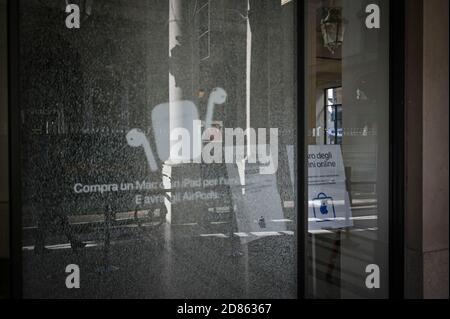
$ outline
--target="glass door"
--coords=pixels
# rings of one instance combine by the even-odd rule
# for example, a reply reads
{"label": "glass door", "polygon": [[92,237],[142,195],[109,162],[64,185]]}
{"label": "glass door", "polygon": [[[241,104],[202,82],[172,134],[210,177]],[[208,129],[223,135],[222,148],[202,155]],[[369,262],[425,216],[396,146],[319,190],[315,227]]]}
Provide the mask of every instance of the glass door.
{"label": "glass door", "polygon": [[389,215],[390,189],[389,177],[390,93],[389,1],[343,0],[308,0],[305,4],[306,12],[305,23],[306,71],[305,102],[307,129],[307,200],[308,204],[307,251],[307,297],[314,298],[388,298]]}

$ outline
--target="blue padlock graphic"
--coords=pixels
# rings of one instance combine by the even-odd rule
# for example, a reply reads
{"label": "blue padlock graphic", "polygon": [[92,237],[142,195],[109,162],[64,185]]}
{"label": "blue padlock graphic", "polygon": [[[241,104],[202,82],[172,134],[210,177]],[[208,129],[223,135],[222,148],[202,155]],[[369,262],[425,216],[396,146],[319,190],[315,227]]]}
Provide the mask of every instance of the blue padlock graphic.
{"label": "blue padlock graphic", "polygon": [[[321,217],[326,217],[330,218],[330,212],[335,220],[336,216],[334,204],[334,201],[332,197],[326,195],[326,194],[322,192],[318,194],[316,198],[313,198],[313,207],[314,219],[315,217],[316,219],[319,212]],[[321,220],[320,222],[329,221],[327,220]],[[316,208],[318,208],[318,212],[316,212]]]}

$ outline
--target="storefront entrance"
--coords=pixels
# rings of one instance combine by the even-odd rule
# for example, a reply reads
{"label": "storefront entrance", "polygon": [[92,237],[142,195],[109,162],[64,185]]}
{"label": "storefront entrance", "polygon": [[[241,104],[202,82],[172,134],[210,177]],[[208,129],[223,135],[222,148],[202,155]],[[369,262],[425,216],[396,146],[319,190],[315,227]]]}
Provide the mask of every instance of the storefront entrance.
{"label": "storefront entrance", "polygon": [[248,298],[271,299],[318,298],[386,298],[393,295],[390,282],[394,230],[400,230],[402,207],[397,205],[396,166],[398,141],[393,134],[403,124],[397,120],[395,90],[402,86],[393,73],[396,48],[392,48],[394,5],[388,0],[243,0],[73,1],[19,1],[17,8],[17,89],[14,143],[17,178],[12,183],[16,190],[13,222],[20,234],[15,245],[21,257],[16,260],[21,281],[18,293],[27,298]]}

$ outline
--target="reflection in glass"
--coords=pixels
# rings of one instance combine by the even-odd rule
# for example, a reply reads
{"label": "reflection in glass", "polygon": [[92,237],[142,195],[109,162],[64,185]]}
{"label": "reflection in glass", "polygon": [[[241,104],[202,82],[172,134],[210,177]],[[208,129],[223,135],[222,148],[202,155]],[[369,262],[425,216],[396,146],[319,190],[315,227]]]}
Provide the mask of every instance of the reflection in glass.
{"label": "reflection in glass", "polygon": [[[295,150],[296,123],[294,57],[294,2],[247,0],[214,1],[180,0],[130,1],[100,0],[86,1],[80,29],[67,29],[64,24],[65,11],[60,1],[20,1],[20,12],[22,145],[23,287],[24,297],[143,298],[296,298],[296,256]],[[77,263],[81,273],[81,289],[66,289],[65,266]],[[224,145],[231,135],[232,145]]]}
{"label": "reflection in glass", "polygon": [[[307,72],[306,101],[308,132],[308,274],[308,296],[312,298],[387,298],[388,274],[389,153],[389,1],[376,1],[383,13],[381,29],[368,29],[365,24],[365,9],[369,2],[361,0],[308,0],[307,5],[306,24],[308,28],[306,35]],[[366,285],[366,266],[376,264],[380,270],[380,289],[369,289]]]}

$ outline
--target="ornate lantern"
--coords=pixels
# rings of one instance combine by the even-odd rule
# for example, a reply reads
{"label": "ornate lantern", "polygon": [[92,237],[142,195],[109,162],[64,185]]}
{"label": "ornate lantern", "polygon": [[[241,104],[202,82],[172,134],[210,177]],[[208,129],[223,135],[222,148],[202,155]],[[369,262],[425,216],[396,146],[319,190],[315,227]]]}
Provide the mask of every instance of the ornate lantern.
{"label": "ornate lantern", "polygon": [[324,45],[332,54],[342,45],[344,38],[345,30],[347,21],[342,18],[342,8],[333,7],[331,8],[324,8],[324,18],[321,19],[321,29]]}

